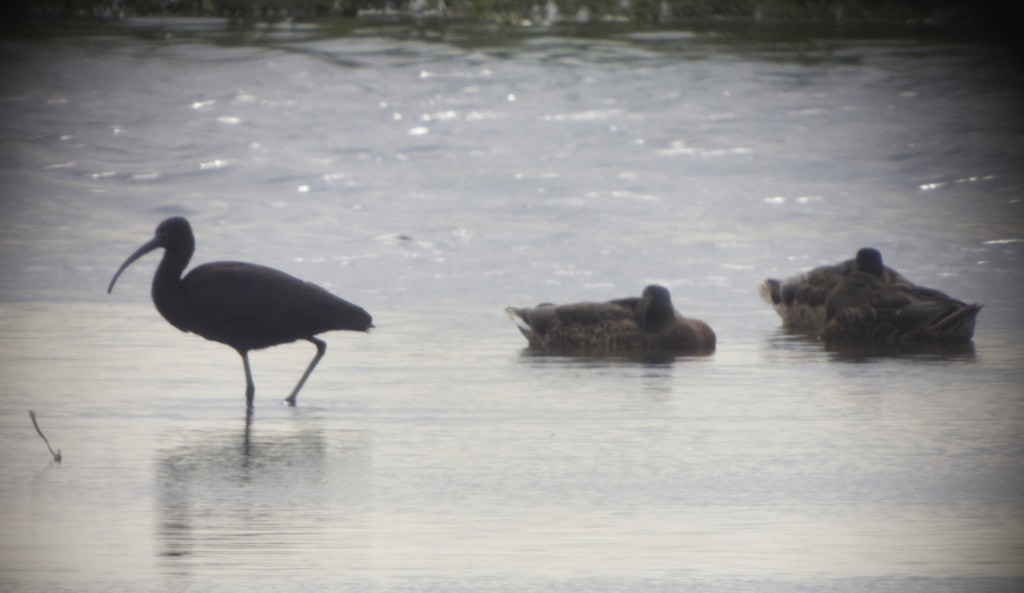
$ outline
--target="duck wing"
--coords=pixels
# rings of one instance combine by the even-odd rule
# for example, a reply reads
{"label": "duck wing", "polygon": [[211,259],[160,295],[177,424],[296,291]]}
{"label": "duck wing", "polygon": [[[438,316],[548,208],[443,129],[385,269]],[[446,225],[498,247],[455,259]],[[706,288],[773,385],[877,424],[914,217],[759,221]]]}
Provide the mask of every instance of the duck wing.
{"label": "duck wing", "polygon": [[827,341],[897,341],[901,342],[969,340],[973,336],[974,320],[981,306],[969,305],[950,297],[939,291],[925,287],[885,284],[878,278],[863,273],[854,273],[847,277],[831,294],[826,305],[826,323],[821,335]]}

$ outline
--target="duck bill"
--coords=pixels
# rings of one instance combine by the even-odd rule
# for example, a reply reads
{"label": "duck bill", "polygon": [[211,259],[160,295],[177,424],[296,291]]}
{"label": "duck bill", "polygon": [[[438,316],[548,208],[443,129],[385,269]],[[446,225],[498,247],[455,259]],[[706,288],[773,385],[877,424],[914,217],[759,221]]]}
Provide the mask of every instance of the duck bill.
{"label": "duck bill", "polygon": [[110,294],[118,278],[125,269],[139,258],[161,246],[158,240],[159,239],[155,238],[140,247],[123,262],[113,277],[108,287],[108,294]]}

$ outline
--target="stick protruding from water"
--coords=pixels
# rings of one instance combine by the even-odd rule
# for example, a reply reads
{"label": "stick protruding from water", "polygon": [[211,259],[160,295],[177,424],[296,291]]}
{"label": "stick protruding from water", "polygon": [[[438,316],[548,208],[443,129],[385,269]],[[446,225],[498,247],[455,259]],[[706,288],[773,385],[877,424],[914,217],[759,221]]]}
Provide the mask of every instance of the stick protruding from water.
{"label": "stick protruding from water", "polygon": [[38,424],[34,411],[30,410],[29,413],[33,424],[38,434],[44,441],[49,451],[53,456],[55,461],[59,463],[63,460],[59,448],[55,453],[48,441],[48,440],[42,432]]}

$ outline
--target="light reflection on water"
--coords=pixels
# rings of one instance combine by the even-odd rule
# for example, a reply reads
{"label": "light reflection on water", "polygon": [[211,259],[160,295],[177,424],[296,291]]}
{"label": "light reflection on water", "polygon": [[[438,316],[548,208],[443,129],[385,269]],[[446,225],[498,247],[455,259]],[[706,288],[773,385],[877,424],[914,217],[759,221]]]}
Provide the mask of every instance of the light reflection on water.
{"label": "light reflection on water", "polygon": [[[4,162],[0,308],[0,589],[205,589],[489,590],[934,591],[1020,590],[1024,552],[1022,363],[1019,114],[1007,109],[1018,93],[983,49],[904,42],[756,43],[738,46],[693,34],[580,39],[543,35],[510,43],[402,41],[367,30],[350,38],[214,46],[197,39],[107,37],[5,45],[2,145],[14,159]],[[197,262],[237,258],[271,265],[320,283],[372,311],[378,329],[369,335],[329,334],[329,350],[293,410],[279,404],[313,355],[307,343],[253,353],[257,410],[245,423],[242,368],[237,353],[169,328],[147,297],[156,255],[131,267],[109,298],[103,292],[117,264],[171,213],[190,216],[198,237]],[[868,243],[882,249],[889,263],[916,281],[984,305],[974,345],[961,348],[827,351],[815,339],[786,332],[755,292],[758,281],[845,258]],[[665,359],[573,358],[532,354],[501,308],[547,301],[600,300],[636,294],[651,281],[668,285],[681,312],[709,321],[720,339],[714,356]],[[26,415],[31,408],[66,462],[52,466]]]}
{"label": "light reflection on water", "polygon": [[[955,591],[958,576],[979,587],[986,577],[1018,576],[1021,541],[1019,398],[997,387],[1006,370],[993,366],[963,377],[959,369],[982,365],[880,358],[855,366],[796,343],[795,355],[761,363],[764,344],[741,340],[711,357],[656,363],[526,355],[514,325],[494,325],[489,311],[381,313],[400,329],[363,336],[332,333],[327,356],[294,410],[277,403],[308,356],[305,348],[281,347],[262,353],[257,367],[257,410],[250,426],[245,422],[238,356],[214,356],[220,347],[190,349],[147,305],[59,305],[7,305],[2,339],[5,383],[4,443],[5,557],[25,562],[7,578],[30,590],[44,583],[130,582],[141,590],[159,590],[172,583],[210,582],[229,591],[248,583],[341,583],[402,589],[421,582],[486,588],[504,582],[535,589],[586,578],[596,590],[652,580],[738,590],[732,579],[765,579],[772,586],[840,580],[839,590],[875,590],[891,578],[924,575]],[[67,461],[52,466],[23,413],[31,405]],[[70,379],[53,376],[50,390],[35,387],[55,359],[72,377],[92,368],[86,389],[66,390]],[[73,319],[83,330],[69,334],[61,319]],[[178,368],[165,370],[170,347]],[[765,343],[780,351],[768,330]]]}
{"label": "light reflection on water", "polygon": [[[366,436],[358,431],[325,435],[313,418],[311,423],[293,427],[246,427],[235,433],[189,435],[188,442],[158,454],[156,471],[158,528],[155,535],[160,544],[161,565],[166,574],[183,577],[217,572],[242,577],[264,570],[269,557],[279,578],[288,577],[280,567],[293,567],[294,575],[310,574],[322,552],[327,533],[342,530],[350,515],[357,518],[370,499],[371,456]],[[345,541],[332,542],[332,556],[370,546],[347,531]]]}

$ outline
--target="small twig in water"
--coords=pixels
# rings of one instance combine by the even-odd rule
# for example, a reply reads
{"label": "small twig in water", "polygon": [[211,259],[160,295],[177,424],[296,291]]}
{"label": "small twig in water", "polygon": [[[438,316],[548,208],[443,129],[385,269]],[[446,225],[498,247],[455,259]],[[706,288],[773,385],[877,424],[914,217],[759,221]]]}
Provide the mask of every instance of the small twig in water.
{"label": "small twig in water", "polygon": [[30,411],[29,413],[33,424],[39,436],[43,439],[46,444],[48,449],[53,456],[55,461],[59,463],[63,460],[59,448],[55,453],[50,445],[47,439],[42,432],[38,425],[34,411]]}

